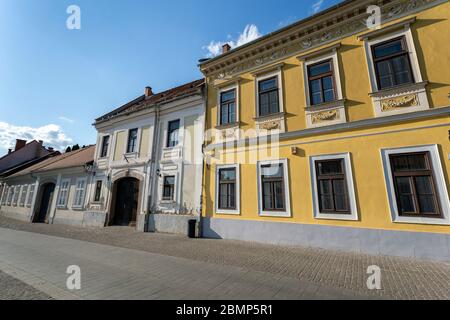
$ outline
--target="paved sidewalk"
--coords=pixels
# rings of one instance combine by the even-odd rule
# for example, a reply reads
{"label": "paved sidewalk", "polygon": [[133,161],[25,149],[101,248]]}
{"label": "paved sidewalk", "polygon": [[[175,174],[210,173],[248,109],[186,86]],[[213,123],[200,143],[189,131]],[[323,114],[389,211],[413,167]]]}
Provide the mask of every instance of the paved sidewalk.
{"label": "paved sidewalk", "polygon": [[[197,239],[190,239],[180,236],[161,234],[141,233],[129,228],[117,228],[89,229],[56,225],[30,224],[0,217],[0,227],[46,234],[144,251],[172,257],[184,258],[194,263],[195,261],[214,265],[218,268],[224,266],[237,267],[252,273],[258,272],[268,274],[272,277],[285,277],[307,282],[312,284],[345,291],[355,292],[362,296],[367,296],[398,299],[450,299],[450,264],[391,257],[369,255],[308,248],[264,245],[237,241]],[[367,268],[372,265],[378,265],[382,271],[382,291],[369,291],[366,286],[367,276]]]}
{"label": "paved sidewalk", "polygon": [[[297,279],[248,270],[242,268],[198,262],[182,258],[170,257],[136,250],[120,248],[75,240],[0,228],[0,269],[35,287],[56,299],[168,299],[173,300],[190,299],[341,299],[367,298],[355,292],[315,284]],[[81,290],[73,291],[66,290],[67,268],[71,265],[78,265],[81,270]]]}
{"label": "paved sidewalk", "polygon": [[0,300],[48,300],[52,298],[46,294],[23,282],[1,271],[0,272]]}

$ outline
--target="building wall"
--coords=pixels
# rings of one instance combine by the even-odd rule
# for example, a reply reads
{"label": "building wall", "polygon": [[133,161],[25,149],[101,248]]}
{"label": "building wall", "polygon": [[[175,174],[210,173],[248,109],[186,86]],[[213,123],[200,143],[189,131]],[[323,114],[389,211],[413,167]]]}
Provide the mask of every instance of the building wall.
{"label": "building wall", "polygon": [[[450,66],[450,54],[442,39],[450,37],[450,3],[446,1],[431,1],[428,6],[419,5],[409,14],[403,14],[412,8],[403,0],[397,18],[383,24],[381,31],[362,30],[345,37],[335,38],[333,31],[314,31],[313,26],[324,25],[342,10],[350,12],[355,8],[345,7],[307,24],[311,29],[312,49],[301,48],[307,40],[295,40],[291,46],[281,32],[261,41],[272,52],[258,53],[258,42],[241,50],[249,54],[241,62],[238,51],[201,65],[202,71],[206,74],[208,89],[206,128],[216,130],[207,142],[205,154],[212,164],[205,166],[205,180],[203,198],[204,236],[281,243],[313,245],[329,247],[356,248],[355,242],[362,243],[365,230],[385,230],[391,234],[390,240],[399,244],[417,240],[420,248],[410,248],[404,252],[408,257],[412,251],[424,251],[425,242],[419,235],[427,234],[444,235],[436,241],[442,245],[434,256],[450,260],[450,221],[448,217],[449,164],[450,154],[449,137],[450,73],[442,71],[443,66]],[[423,219],[418,222],[405,222],[395,218],[392,202],[389,197],[382,154],[383,149],[429,146],[437,152],[436,176],[442,172],[441,203],[446,216],[438,221]],[[355,198],[354,219],[325,218],[315,215],[313,173],[310,164],[314,156],[345,154],[349,159]],[[386,92],[375,89],[370,72],[371,64],[366,46],[387,37],[394,37],[399,34],[412,39],[414,45],[408,47],[416,84]],[[271,159],[286,160],[289,198],[288,212],[284,217],[260,213],[257,162]],[[268,133],[257,128],[266,120],[258,118],[256,110],[257,79],[267,75],[279,75],[282,113],[268,119],[275,139],[279,139],[279,148],[272,143],[274,155],[264,154],[265,141],[258,146],[244,144],[242,138],[262,136]],[[337,97],[342,100],[333,107],[326,106],[319,110],[309,107],[305,65],[330,58],[338,62],[335,70]],[[217,165],[239,164],[239,209],[228,214],[218,213],[216,195]],[[218,127],[219,93],[233,87],[237,89],[238,127],[224,128]],[[409,94],[417,94],[419,103],[401,108],[381,109],[382,103],[389,100],[395,102]],[[313,115],[323,111],[342,110],[341,117],[312,122]],[[289,233],[302,231],[309,235],[320,231],[321,243]],[[362,230],[353,234],[355,243],[343,246],[345,230]],[[380,250],[376,253],[393,253],[399,255],[401,250]],[[380,236],[372,239],[376,246],[383,247]],[[286,50],[275,48],[286,41]],[[230,143],[224,150],[219,143],[224,141]],[[397,13],[389,7],[383,11]],[[237,139],[238,146],[232,146]],[[237,228],[240,221],[243,228]],[[278,39],[278,44],[270,43]]]}

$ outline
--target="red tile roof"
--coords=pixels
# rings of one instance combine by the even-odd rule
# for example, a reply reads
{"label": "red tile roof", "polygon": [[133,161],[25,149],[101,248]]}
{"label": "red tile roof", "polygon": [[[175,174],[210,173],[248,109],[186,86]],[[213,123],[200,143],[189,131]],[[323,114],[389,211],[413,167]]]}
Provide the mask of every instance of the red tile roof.
{"label": "red tile roof", "polygon": [[14,174],[9,177],[12,178],[26,175],[27,174],[43,172],[60,169],[82,166],[91,162],[94,160],[95,145],[93,145],[85,148],[70,152],[65,153],[45,160],[27,168]]}
{"label": "red tile roof", "polygon": [[132,112],[140,110],[145,107],[150,107],[159,104],[182,98],[190,95],[198,93],[201,88],[204,84],[204,79],[199,79],[165,91],[158,93],[146,98],[145,95],[143,95],[116,109],[111,112],[104,115],[95,120],[98,122],[104,121],[120,115],[126,113]]}

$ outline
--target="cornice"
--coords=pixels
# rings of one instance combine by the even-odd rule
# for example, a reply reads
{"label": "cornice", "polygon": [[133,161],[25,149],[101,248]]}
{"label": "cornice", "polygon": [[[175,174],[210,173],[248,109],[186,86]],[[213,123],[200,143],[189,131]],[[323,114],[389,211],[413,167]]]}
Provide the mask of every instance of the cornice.
{"label": "cornice", "polygon": [[381,1],[364,0],[348,4],[348,6],[338,7],[333,11],[310,21],[295,24],[281,32],[257,41],[241,50],[237,50],[233,53],[203,64],[200,67],[205,76],[213,81],[219,79],[229,79],[246,72],[252,72],[274,63],[279,62],[288,57],[307,53],[315,48],[338,41],[344,38],[367,30],[366,21],[369,15],[366,11],[367,6],[371,4],[377,4],[381,6],[382,16],[382,21],[386,24],[406,16],[436,5],[447,2],[449,0],[393,0],[388,3],[381,5]]}

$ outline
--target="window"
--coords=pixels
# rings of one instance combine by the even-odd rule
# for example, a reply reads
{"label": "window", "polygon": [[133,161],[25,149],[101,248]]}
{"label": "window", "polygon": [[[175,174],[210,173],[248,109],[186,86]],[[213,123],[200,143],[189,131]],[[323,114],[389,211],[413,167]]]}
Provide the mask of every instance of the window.
{"label": "window", "polygon": [[15,185],[14,190],[13,205],[15,206],[19,205],[18,204],[20,193],[20,186],[16,186]]}
{"label": "window", "polygon": [[332,60],[328,60],[330,61],[322,62],[308,66],[308,76],[309,90],[311,105],[316,105],[336,100],[335,82],[333,68],[333,64]]}
{"label": "window", "polygon": [[259,116],[264,116],[280,112],[279,101],[279,85],[278,81],[279,81],[277,76],[267,79],[258,81],[259,111]]}
{"label": "window", "polygon": [[102,140],[101,155],[99,156],[103,158],[106,157],[108,155],[108,151],[110,139],[110,136],[104,136]]}
{"label": "window", "polygon": [[78,178],[76,182],[76,187],[74,201],[73,206],[76,207],[80,208],[83,206],[85,197],[86,181],[86,179],[84,178]]}
{"label": "window", "polygon": [[343,214],[350,214],[348,194],[346,183],[346,179],[344,161],[343,159],[332,159],[330,160],[316,161],[316,174],[317,180],[319,204],[320,212]]}
{"label": "window", "polygon": [[339,154],[312,156],[310,159],[310,165],[313,196],[313,214],[316,219],[343,220],[358,221],[358,215],[351,163],[351,157],[349,153]]}
{"label": "window", "polygon": [[220,93],[220,125],[222,125],[231,124],[236,122],[236,89],[226,91]]}
{"label": "window", "polygon": [[8,190],[8,185],[7,187],[5,184],[4,189],[2,197],[2,205],[5,205],[7,201],[8,194],[9,188]]}
{"label": "window", "polygon": [[165,176],[163,182],[163,195],[162,199],[167,201],[168,200],[173,200],[174,198],[174,190],[175,180],[175,176]]}
{"label": "window", "polygon": [[95,202],[100,202],[101,198],[102,185],[102,181],[100,180],[96,182],[95,194],[94,199]]}
{"label": "window", "polygon": [[137,143],[138,129],[136,128],[134,129],[129,130],[128,140],[127,147],[127,153],[133,153],[137,151]]}
{"label": "window", "polygon": [[223,169],[219,169],[219,204],[218,208],[224,210],[236,210],[236,168],[225,168]]}
{"label": "window", "polygon": [[62,180],[61,183],[59,192],[59,196],[57,204],[58,207],[65,207],[67,206],[68,196],[69,194],[70,180]]}
{"label": "window", "polygon": [[20,204],[22,207],[25,206],[26,198],[28,191],[28,185],[23,185],[22,188],[21,193]]}
{"label": "window", "polygon": [[170,121],[168,124],[167,146],[169,148],[175,147],[178,145],[179,141],[179,134],[180,120],[176,120],[174,121]]}
{"label": "window", "polygon": [[31,206],[31,202],[32,204],[34,194],[35,186],[36,185],[32,184],[29,187],[28,194],[29,192],[27,200],[27,206]]}
{"label": "window", "polygon": [[264,216],[291,217],[290,208],[289,186],[288,175],[288,159],[281,159],[283,160],[262,161],[257,164],[258,175],[258,191],[259,215]]}
{"label": "window", "polygon": [[378,87],[380,89],[385,89],[394,87],[403,84],[414,83],[414,82],[409,53],[405,37],[387,41],[383,43],[372,46],[372,54]]}
{"label": "window", "polygon": [[436,183],[433,174],[429,152],[419,152],[421,153],[401,154],[390,155],[390,161],[399,215],[404,216],[441,217],[440,206],[437,196],[436,189]]}
{"label": "window", "polygon": [[8,200],[8,205],[12,205],[12,203],[14,195],[14,187],[12,186],[9,187]]}

